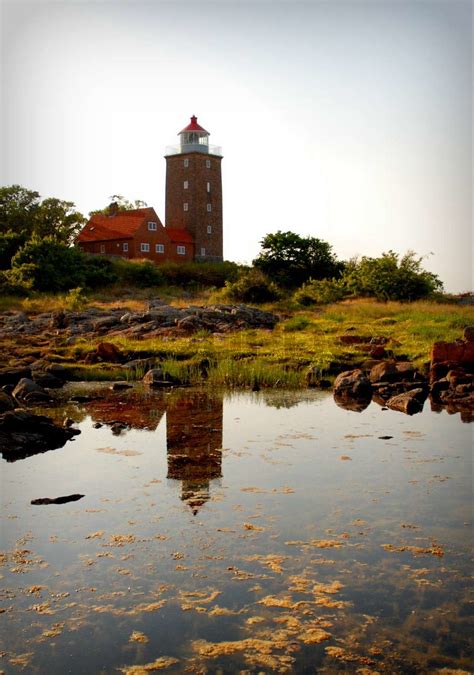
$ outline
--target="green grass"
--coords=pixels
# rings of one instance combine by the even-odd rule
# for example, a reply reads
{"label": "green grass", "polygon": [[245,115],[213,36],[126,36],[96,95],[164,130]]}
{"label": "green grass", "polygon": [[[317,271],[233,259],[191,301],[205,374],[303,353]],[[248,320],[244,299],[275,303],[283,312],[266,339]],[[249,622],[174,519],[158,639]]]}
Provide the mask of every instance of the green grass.
{"label": "green grass", "polygon": [[[343,334],[386,337],[389,341],[387,346],[397,358],[408,358],[421,368],[429,359],[433,341],[453,341],[462,336],[463,327],[474,324],[474,308],[452,304],[421,302],[405,304],[395,302],[381,303],[368,300],[348,301],[320,308],[300,310],[282,302],[264,307],[281,315],[282,319],[273,331],[252,329],[218,335],[200,331],[187,337],[143,339],[110,338],[131,359],[154,357],[167,374],[177,377],[184,383],[195,384],[206,381],[212,385],[224,385],[234,387],[298,387],[304,385],[306,372],[311,367],[317,367],[324,376],[357,366],[369,357],[364,345],[343,345],[339,338]],[[93,342],[82,340],[70,345],[59,336],[49,350],[65,360],[70,360],[75,379],[98,380],[117,379],[140,380],[143,376],[143,370],[131,371],[115,365],[97,364],[88,366],[77,364],[99,341],[108,340],[107,336],[100,336]],[[3,347],[4,353],[28,354],[28,347],[11,343]],[[187,300],[179,299],[179,304],[205,304],[205,298],[199,297]],[[145,301],[141,298],[125,298],[121,304],[141,304]],[[114,297],[110,303],[114,305],[119,301]]]}

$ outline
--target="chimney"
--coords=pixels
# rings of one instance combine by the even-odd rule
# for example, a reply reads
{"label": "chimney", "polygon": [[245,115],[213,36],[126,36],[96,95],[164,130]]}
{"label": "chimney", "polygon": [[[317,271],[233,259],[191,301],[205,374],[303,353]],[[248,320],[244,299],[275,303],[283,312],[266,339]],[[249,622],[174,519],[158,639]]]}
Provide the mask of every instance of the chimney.
{"label": "chimney", "polygon": [[108,208],[108,216],[111,217],[115,216],[117,215],[119,210],[118,205],[118,203],[114,201],[115,202],[110,203],[109,207]]}

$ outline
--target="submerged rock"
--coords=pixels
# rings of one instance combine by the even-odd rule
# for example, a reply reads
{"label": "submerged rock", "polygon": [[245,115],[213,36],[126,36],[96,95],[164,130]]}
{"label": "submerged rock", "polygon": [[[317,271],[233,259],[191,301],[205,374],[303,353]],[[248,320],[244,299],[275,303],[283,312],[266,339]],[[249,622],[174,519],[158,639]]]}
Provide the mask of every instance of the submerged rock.
{"label": "submerged rock", "polygon": [[426,389],[420,388],[416,388],[390,398],[386,403],[387,407],[393,410],[399,411],[409,415],[413,415],[422,411],[424,403],[427,397],[427,393]]}

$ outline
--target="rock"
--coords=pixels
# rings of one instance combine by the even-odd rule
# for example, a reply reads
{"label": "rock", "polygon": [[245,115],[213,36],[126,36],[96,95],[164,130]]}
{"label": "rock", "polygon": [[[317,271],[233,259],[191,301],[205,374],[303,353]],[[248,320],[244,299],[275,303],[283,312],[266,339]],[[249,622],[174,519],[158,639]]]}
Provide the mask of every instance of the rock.
{"label": "rock", "polygon": [[162,387],[171,386],[175,384],[181,384],[177,378],[172,378],[169,376],[165,376],[163,370],[160,368],[155,368],[148,371],[143,378],[142,382],[150,387]]}
{"label": "rock", "polygon": [[464,328],[463,337],[466,342],[474,342],[474,327],[472,324],[471,326],[467,326]]}
{"label": "rock", "polygon": [[372,395],[372,387],[370,382],[362,370],[358,369],[346,371],[338,375],[334,383],[334,394],[338,396],[346,396],[356,398],[366,398],[370,399]]}
{"label": "rock", "polygon": [[50,325],[51,328],[62,329],[67,327],[68,321],[64,310],[59,310],[51,314]]}
{"label": "rock", "polygon": [[100,318],[92,323],[92,330],[95,332],[99,332],[107,330],[113,326],[119,323],[120,320],[119,317],[111,316],[108,316]]}
{"label": "rock", "polygon": [[133,386],[126,382],[114,382],[109,388],[113,391],[119,391],[129,389],[133,388],[131,387]]}
{"label": "rock", "polygon": [[334,400],[338,407],[351,411],[356,412],[361,412],[366,409],[369,405],[371,401],[371,397],[360,397],[356,398],[348,396],[345,394],[338,394],[334,393]]}
{"label": "rock", "polygon": [[44,388],[58,389],[64,386],[64,380],[54,376],[50,373],[40,373],[35,375],[34,381],[40,386]]}
{"label": "rock", "polygon": [[122,422],[113,422],[110,427],[113,434],[116,435],[120,435],[122,431],[128,429],[128,425],[126,423]]}
{"label": "rock", "polygon": [[64,428],[68,428],[72,427],[75,423],[75,420],[71,418],[67,417],[68,418],[65,418],[63,422],[63,426]]}
{"label": "rock", "polygon": [[0,391],[0,414],[9,410],[13,410],[16,406],[14,399],[8,394],[4,391]]}
{"label": "rock", "polygon": [[12,393],[13,397],[19,402],[24,401],[29,397],[31,399],[33,393],[38,398],[44,397],[47,401],[49,398],[49,396],[45,390],[38,384],[32,380],[28,378],[22,378],[18,383],[14,389]]}
{"label": "rock", "polygon": [[41,498],[35,499],[30,502],[33,505],[38,505],[61,504],[68,503],[73,501],[77,501],[83,498],[86,495],[78,494],[73,494],[71,495],[63,496],[55,498]]}
{"label": "rock", "polygon": [[377,382],[397,382],[403,380],[413,380],[417,374],[417,373],[413,365],[409,362],[383,361],[372,368],[370,372],[369,378],[372,383]]}
{"label": "rock", "polygon": [[108,362],[117,363],[121,362],[124,358],[123,354],[117,346],[112,343],[102,342],[97,345],[96,351],[97,355],[104,361]]}
{"label": "rock", "polygon": [[33,414],[26,410],[17,409],[0,414],[0,450],[7,461],[15,461],[32,455],[61,447],[75,435],[81,432],[76,429],[66,429],[57,425],[48,417]]}
{"label": "rock", "polygon": [[421,388],[417,388],[392,397],[386,403],[387,407],[393,410],[399,411],[409,415],[413,415],[422,411],[424,402],[426,400],[427,396],[426,390]]}
{"label": "rock", "polygon": [[64,382],[68,381],[69,377],[69,370],[64,366],[60,364],[51,364],[45,368],[46,372],[63,381]]}
{"label": "rock", "polygon": [[474,363],[474,342],[472,341],[464,342],[460,340],[452,343],[442,342],[434,343],[431,354],[431,362],[432,366],[437,363],[448,362],[461,365]]}
{"label": "rock", "polygon": [[373,359],[382,359],[387,355],[385,350],[383,346],[379,345],[375,345],[370,349],[369,354],[369,356]]}
{"label": "rock", "polygon": [[28,367],[9,367],[5,368],[0,368],[0,386],[8,384],[12,384],[16,385],[22,378],[32,378],[32,370]]}

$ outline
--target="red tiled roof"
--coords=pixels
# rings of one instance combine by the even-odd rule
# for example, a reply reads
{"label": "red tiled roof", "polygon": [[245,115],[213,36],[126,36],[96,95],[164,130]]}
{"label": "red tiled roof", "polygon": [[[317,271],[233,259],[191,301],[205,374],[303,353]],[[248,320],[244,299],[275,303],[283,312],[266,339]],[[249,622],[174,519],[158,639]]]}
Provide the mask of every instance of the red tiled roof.
{"label": "red tiled roof", "polygon": [[157,218],[152,207],[117,212],[117,215],[112,216],[101,214],[96,214],[92,216],[84,228],[77,237],[77,242],[96,241],[131,238],[147,218]]}
{"label": "red tiled roof", "polygon": [[194,240],[191,234],[188,230],[184,229],[166,227],[165,231],[168,235],[169,239],[173,242],[178,243],[193,243]]}
{"label": "red tiled roof", "polygon": [[191,122],[185,128],[181,130],[180,134],[185,132],[192,131],[199,131],[207,133],[205,134],[210,134],[206,130],[197,123],[197,117],[193,115],[191,118]]}

